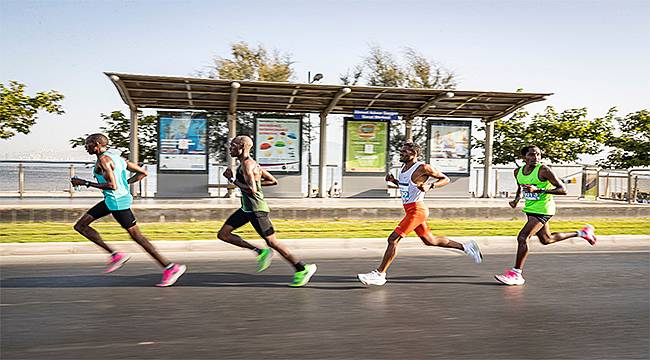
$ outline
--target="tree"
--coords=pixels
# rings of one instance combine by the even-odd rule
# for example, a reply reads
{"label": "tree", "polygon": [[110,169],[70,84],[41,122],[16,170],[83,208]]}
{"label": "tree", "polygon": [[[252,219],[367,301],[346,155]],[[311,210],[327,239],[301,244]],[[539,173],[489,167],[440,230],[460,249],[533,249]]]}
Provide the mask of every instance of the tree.
{"label": "tree", "polygon": [[[368,55],[363,58],[362,62],[340,76],[341,83],[345,85],[359,85],[363,83],[371,86],[394,87],[428,88],[437,89],[454,89],[457,84],[455,74],[434,61],[429,60],[412,48],[404,48],[404,63],[400,64],[394,55],[378,46],[371,46]],[[405,133],[405,122],[401,120],[391,122],[389,150],[395,160],[401,145],[406,138]],[[426,147],[426,140],[427,130],[425,121],[412,121],[413,141],[419,144],[424,150]]]}
{"label": "tree", "polygon": [[[231,43],[231,58],[216,57],[208,72],[198,74],[209,78],[235,80],[246,80],[280,82],[287,82],[293,77],[294,71],[292,67],[294,62],[289,54],[282,54],[277,50],[270,51],[260,44],[257,48],[252,48],[245,42]],[[210,150],[213,159],[220,162],[226,162],[228,134],[227,112],[213,112],[208,114]],[[254,117],[256,113],[239,111],[237,115],[236,133],[253,136]],[[306,131],[307,127],[302,130]]]}
{"label": "tree", "polygon": [[650,112],[646,109],[628,114],[623,118],[617,117],[615,118],[620,134],[617,136],[608,137],[605,143],[607,146],[615,148],[610,153],[606,160],[598,162],[600,166],[611,168],[630,168],[635,167],[650,166]]}
{"label": "tree", "polygon": [[[520,160],[520,150],[523,146],[532,144],[538,146],[542,151],[543,157],[552,162],[574,162],[583,154],[597,154],[601,151],[605,142],[610,136],[612,130],[611,122],[616,112],[615,108],[610,109],[605,117],[591,120],[587,119],[587,108],[568,109],[559,113],[551,106],[547,106],[544,113],[537,113],[528,119],[529,113],[522,109],[518,111],[509,119],[502,119],[494,121],[493,164],[510,164]],[[476,140],[476,147],[484,148],[485,144],[484,140]],[[485,130],[485,124],[479,130]]]}
{"label": "tree", "polygon": [[238,42],[231,44],[231,59],[216,57],[213,61],[214,65],[210,67],[208,74],[208,78],[239,80],[249,80],[279,82],[288,82],[292,77],[294,73],[292,66],[294,62],[289,54],[282,54],[276,49],[270,51],[260,44],[256,49],[251,47],[245,42]]}
{"label": "tree", "polygon": [[64,96],[60,93],[54,90],[46,92],[39,92],[33,97],[28,96],[23,92],[27,86],[16,81],[9,81],[9,86],[0,83],[0,139],[8,139],[16,135],[17,133],[28,134],[32,126],[36,123],[38,110],[41,110],[60,115],[64,113],[63,107],[58,103],[63,100]]}
{"label": "tree", "polygon": [[[125,116],[121,111],[114,111],[109,115],[101,114],[102,119],[106,122],[106,126],[100,127],[100,132],[109,138],[111,148],[117,149],[122,151],[122,156],[129,158],[130,130],[130,119]],[[139,146],[138,157],[141,162],[148,163],[156,163],[157,141],[157,117],[152,115],[144,116],[138,113],[138,138]],[[76,138],[70,140],[72,147],[84,146],[86,137],[90,134],[86,134],[85,136]]]}

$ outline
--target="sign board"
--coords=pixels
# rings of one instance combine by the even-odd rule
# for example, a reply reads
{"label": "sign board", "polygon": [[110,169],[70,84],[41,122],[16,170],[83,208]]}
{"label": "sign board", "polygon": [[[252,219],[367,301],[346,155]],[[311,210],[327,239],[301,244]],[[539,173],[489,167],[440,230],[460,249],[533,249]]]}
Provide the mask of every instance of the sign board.
{"label": "sign board", "polygon": [[394,111],[386,110],[354,110],[354,119],[361,120],[398,120],[398,112]]}
{"label": "sign board", "polygon": [[302,116],[288,116],[284,115],[272,116],[265,115],[256,117],[255,124],[255,154],[256,160],[260,166],[270,172],[286,174],[297,174],[301,173],[301,165],[302,143],[301,138],[302,120]]}
{"label": "sign board", "polygon": [[207,119],[204,113],[178,112],[158,112],[158,171],[185,172],[207,172],[208,152],[207,129]]}
{"label": "sign board", "polygon": [[469,176],[470,169],[471,129],[472,125],[471,121],[460,121],[433,119],[428,119],[428,140],[427,144],[428,162],[439,169],[444,173],[450,175],[454,175]]}
{"label": "sign board", "polygon": [[372,121],[354,120],[350,118],[345,118],[344,131],[344,168],[343,170],[345,175],[361,174],[370,174],[385,173],[387,168],[386,165],[388,150],[389,124],[387,121]]}

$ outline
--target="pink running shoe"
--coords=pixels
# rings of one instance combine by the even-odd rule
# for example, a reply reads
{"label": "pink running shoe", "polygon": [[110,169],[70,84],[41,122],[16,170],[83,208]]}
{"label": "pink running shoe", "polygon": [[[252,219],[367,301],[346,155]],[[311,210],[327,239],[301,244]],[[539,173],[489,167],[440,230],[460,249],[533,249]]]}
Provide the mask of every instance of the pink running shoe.
{"label": "pink running shoe", "polygon": [[578,231],[578,235],[588,241],[590,245],[594,246],[596,244],[597,240],[596,236],[595,235],[595,229],[592,225],[588,224],[586,224],[582,229]]}
{"label": "pink running shoe", "polygon": [[113,272],[117,270],[123,266],[130,258],[128,255],[120,252],[116,252],[115,254],[111,255],[111,259],[108,263],[108,267],[104,270],[104,274],[108,274]]}
{"label": "pink running shoe", "polygon": [[512,286],[515,285],[522,285],[526,282],[522,275],[516,272],[511,269],[506,269],[503,274],[499,274],[495,275],[495,279],[503,284]]}
{"label": "pink running shoe", "polygon": [[163,276],[162,281],[155,286],[162,287],[167,287],[173,285],[181,275],[183,275],[187,268],[185,265],[174,264],[170,269],[165,269],[163,272]]}

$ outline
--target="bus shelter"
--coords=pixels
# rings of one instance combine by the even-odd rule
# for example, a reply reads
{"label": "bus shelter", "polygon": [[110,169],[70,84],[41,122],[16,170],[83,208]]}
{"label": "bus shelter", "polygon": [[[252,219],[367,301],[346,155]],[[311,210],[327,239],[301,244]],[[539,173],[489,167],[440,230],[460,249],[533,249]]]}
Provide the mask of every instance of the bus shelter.
{"label": "bus shelter", "polygon": [[[552,93],[501,92],[357,86],[230,80],[201,78],[145,75],[105,72],[116,87],[121,97],[130,110],[130,161],[138,162],[137,113],[139,109],[198,111],[228,111],[229,138],[236,136],[236,119],[238,111],[285,115],[316,113],[320,116],[318,197],[326,197],[327,145],[327,118],[332,114],[351,115],[365,111],[391,111],[406,121],[406,139],[412,139],[412,125],[415,118],[456,120],[481,119],[486,125],[483,197],[490,197],[489,185],[491,176],[494,121],[505,117],[525,105],[544,100]],[[171,180],[182,185],[193,184],[193,178],[188,174],[177,174]],[[228,158],[228,163],[234,167],[234,159]],[[195,182],[200,188],[202,181]]]}

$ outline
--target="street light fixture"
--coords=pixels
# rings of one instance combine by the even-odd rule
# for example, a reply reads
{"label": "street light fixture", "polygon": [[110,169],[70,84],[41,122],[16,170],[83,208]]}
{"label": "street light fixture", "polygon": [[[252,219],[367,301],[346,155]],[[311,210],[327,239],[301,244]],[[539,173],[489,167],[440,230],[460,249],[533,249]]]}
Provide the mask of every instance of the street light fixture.
{"label": "street light fixture", "polygon": [[321,73],[316,73],[313,78],[312,80],[311,75],[311,74],[312,73],[308,72],[308,83],[311,84],[317,81],[319,81],[323,78],[323,74]]}

